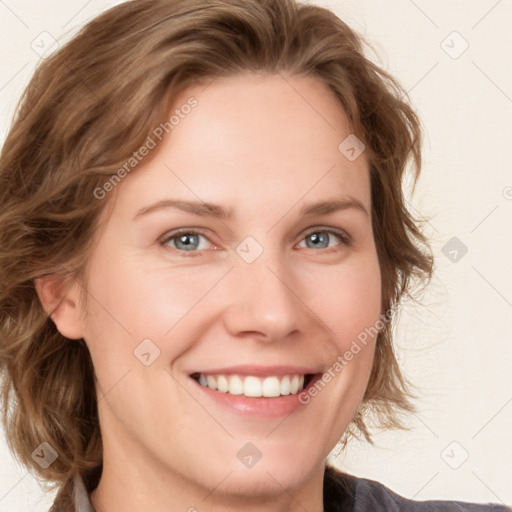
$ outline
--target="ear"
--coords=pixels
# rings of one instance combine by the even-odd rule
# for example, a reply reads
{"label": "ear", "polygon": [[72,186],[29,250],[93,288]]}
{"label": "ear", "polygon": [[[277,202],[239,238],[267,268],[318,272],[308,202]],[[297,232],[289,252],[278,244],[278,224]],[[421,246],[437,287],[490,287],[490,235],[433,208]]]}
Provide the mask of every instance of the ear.
{"label": "ear", "polygon": [[52,275],[48,275],[40,278],[35,279],[35,287],[42,305],[45,310],[49,315],[60,333],[67,338],[72,339],[79,339],[83,338],[83,333],[81,307],[79,300],[78,285],[74,282],[70,284],[64,277]]}

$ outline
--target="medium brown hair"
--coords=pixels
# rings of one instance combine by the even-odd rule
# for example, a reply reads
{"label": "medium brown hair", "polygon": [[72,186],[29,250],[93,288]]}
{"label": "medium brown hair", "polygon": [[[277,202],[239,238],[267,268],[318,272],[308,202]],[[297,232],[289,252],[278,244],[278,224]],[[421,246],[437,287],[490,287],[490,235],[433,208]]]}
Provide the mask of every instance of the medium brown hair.
{"label": "medium brown hair", "polygon": [[[9,446],[19,460],[46,481],[69,486],[74,474],[82,474],[91,490],[97,483],[103,462],[93,365],[84,340],[70,340],[61,335],[40,302],[34,284],[36,278],[52,274],[66,283],[82,274],[92,250],[99,216],[112,197],[98,200],[93,194],[139,149],[155,127],[167,121],[174,97],[189,86],[248,71],[317,78],[330,88],[351,121],[352,132],[365,144],[371,180],[372,220],[382,279],[382,313],[394,309],[412,289],[430,279],[433,265],[431,251],[418,223],[407,209],[402,188],[407,168],[416,183],[421,167],[421,129],[419,120],[399,83],[365,56],[366,42],[336,16],[326,9],[289,0],[135,0],[112,8],[90,22],[69,42],[41,63],[24,93],[0,157],[0,358],[3,422]],[[404,428],[398,414],[415,410],[409,381],[401,373],[393,351],[390,320],[378,335],[374,364],[363,401],[343,439],[362,434],[371,443],[371,435],[365,420],[372,413],[381,428]],[[59,456],[47,469],[42,469],[30,455],[42,441],[50,444]]]}

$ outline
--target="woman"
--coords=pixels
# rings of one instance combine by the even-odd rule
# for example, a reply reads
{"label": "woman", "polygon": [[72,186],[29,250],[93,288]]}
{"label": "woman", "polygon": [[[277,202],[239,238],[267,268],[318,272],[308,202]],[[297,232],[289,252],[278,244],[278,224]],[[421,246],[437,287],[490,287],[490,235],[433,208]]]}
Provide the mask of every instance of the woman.
{"label": "woman", "polygon": [[426,240],[404,205],[401,186],[407,162],[413,160],[415,179],[420,171],[421,131],[418,118],[404,100],[399,84],[363,56],[361,39],[329,11],[287,0],[140,0],[121,4],[98,17],[38,69],[27,90],[1,154],[1,350],[4,423],[11,449],[23,463],[60,488],[52,511],[163,510],[356,510],[489,510],[487,506],[457,502],[418,502],[399,496],[378,482],[357,478],[326,465],[326,457],[340,438],[362,435],[371,443],[367,421],[372,413],[384,427],[402,427],[397,413],[413,410],[412,395],[394,357],[390,335],[394,310],[414,285],[429,281],[433,262]]}

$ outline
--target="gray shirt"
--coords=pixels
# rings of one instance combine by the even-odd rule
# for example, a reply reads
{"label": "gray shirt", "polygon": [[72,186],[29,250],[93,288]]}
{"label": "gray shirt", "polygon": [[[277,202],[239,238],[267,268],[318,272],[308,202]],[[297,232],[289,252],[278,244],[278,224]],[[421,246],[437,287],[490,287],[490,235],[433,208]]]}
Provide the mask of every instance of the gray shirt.
{"label": "gray shirt", "polygon": [[457,501],[437,500],[419,501],[408,499],[397,494],[379,482],[373,480],[352,476],[327,465],[324,480],[324,504],[325,512],[465,512],[512,512],[512,508],[505,505],[491,504],[479,504]]}

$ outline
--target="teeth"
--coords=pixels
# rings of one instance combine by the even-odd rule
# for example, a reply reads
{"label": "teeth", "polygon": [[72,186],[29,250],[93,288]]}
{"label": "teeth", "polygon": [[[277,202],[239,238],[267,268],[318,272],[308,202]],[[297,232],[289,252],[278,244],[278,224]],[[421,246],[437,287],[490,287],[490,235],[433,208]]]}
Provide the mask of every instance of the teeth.
{"label": "teeth", "polygon": [[243,394],[244,388],[244,384],[241,378],[237,376],[231,376],[229,379],[229,387],[228,392],[231,394],[235,395],[239,395]]}
{"label": "teeth", "polygon": [[289,376],[285,376],[282,381],[281,384],[281,394],[285,395],[289,395],[291,391],[291,387],[290,378]]}
{"label": "teeth", "polygon": [[226,377],[222,375],[217,378],[217,388],[219,392],[223,392],[224,393],[229,391],[229,384]]}
{"label": "teeth", "polygon": [[[304,376],[299,377],[298,375],[294,375],[291,381],[290,387],[291,391],[291,394],[294,394],[298,392],[299,388],[302,388]],[[300,380],[302,377],[302,381]]]}
{"label": "teeth", "polygon": [[280,396],[281,392],[281,388],[279,380],[277,377],[268,377],[264,379],[262,387],[262,395],[266,397],[275,397]]}
{"label": "teeth", "polygon": [[249,397],[278,397],[297,393],[303,389],[304,385],[304,375],[299,375],[271,376],[263,378],[254,376],[224,375],[210,375],[200,374],[198,380],[201,386],[209,388],[224,393],[228,393],[234,395],[243,395]]}
{"label": "teeth", "polygon": [[262,383],[260,379],[256,377],[249,376],[245,378],[243,388],[243,395],[250,397],[260,397],[263,395],[262,388]]}
{"label": "teeth", "polygon": [[[217,382],[215,378],[213,376],[209,375],[206,377],[207,381],[207,386],[212,389],[216,390],[217,388]],[[201,385],[205,386],[204,385],[200,380]],[[201,374],[202,377],[205,374]]]}

